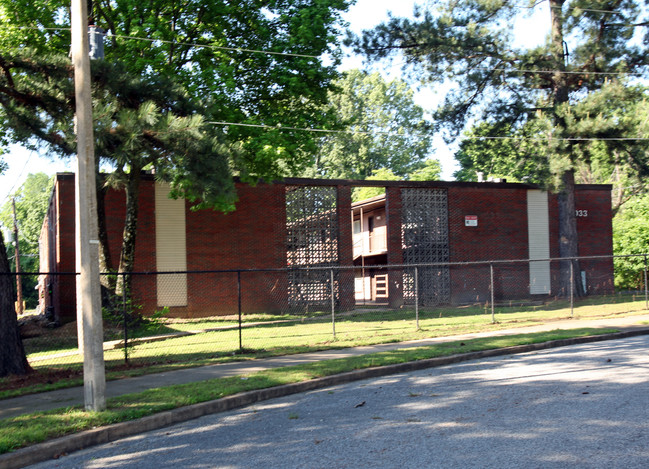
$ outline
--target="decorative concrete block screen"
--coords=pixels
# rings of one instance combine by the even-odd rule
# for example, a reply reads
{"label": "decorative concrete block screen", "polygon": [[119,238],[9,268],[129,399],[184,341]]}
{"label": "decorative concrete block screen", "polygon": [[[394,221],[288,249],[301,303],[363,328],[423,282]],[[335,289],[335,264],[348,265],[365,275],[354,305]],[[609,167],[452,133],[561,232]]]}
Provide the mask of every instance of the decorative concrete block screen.
{"label": "decorative concrete block screen", "polygon": [[[449,243],[447,189],[409,188],[403,188],[401,192],[402,214],[402,237],[403,259],[404,264],[444,263],[449,262]],[[403,298],[406,303],[414,304],[416,292],[421,305],[435,305],[448,303],[450,299],[450,278],[448,266],[417,268],[418,286],[418,292],[415,291],[415,269],[404,269],[403,280]]]}
{"label": "decorative concrete block screen", "polygon": [[[286,186],[287,264],[291,267],[336,267],[339,261],[338,248],[339,230],[337,208],[337,188],[328,186]],[[302,269],[288,272],[289,294],[289,307],[305,307],[314,306],[325,307],[331,304],[331,271],[324,269],[310,271]],[[334,293],[337,297],[338,285],[338,272],[334,277]]]}

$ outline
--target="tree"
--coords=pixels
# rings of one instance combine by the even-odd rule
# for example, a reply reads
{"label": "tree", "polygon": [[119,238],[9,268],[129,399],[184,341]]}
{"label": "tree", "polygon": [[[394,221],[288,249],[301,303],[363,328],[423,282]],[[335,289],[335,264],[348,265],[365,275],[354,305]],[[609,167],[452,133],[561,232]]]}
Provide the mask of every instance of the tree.
{"label": "tree", "polygon": [[[28,373],[31,369],[27,361],[25,351],[17,324],[16,312],[14,306],[14,277],[11,273],[2,231],[0,229],[0,377],[4,377],[12,374],[22,375]],[[6,163],[0,159],[0,174],[6,169]]]}
{"label": "tree", "polygon": [[408,175],[407,179],[413,181],[426,181],[439,180],[441,176],[441,166],[438,160],[430,158],[424,162],[422,167],[413,171]]}
{"label": "tree", "polygon": [[[633,136],[647,135],[649,111],[648,88],[636,85],[626,85],[615,79],[604,84],[601,89],[593,92],[571,105],[558,109],[565,117],[567,133],[575,139],[572,144],[578,157],[575,163],[575,181],[583,184],[606,183],[614,185],[612,212],[616,213],[625,202],[649,189],[641,182],[649,167],[649,142],[642,139],[634,140]],[[494,128],[495,124],[479,123],[467,132],[467,138],[462,141],[456,156],[462,168],[454,174],[458,180],[476,180],[478,172],[491,177],[505,177],[514,180],[543,184],[552,176],[546,147],[538,145],[537,130],[540,125],[545,125],[540,118],[528,120],[521,128],[515,130],[510,127],[500,130]],[[488,139],[493,134],[513,136],[505,139]],[[617,139],[622,135],[631,137],[628,139]]]}
{"label": "tree", "polygon": [[[438,14],[417,9],[414,20],[394,18],[370,31],[355,41],[356,47],[372,59],[386,58],[395,53],[402,53],[408,65],[420,72],[421,80],[429,83],[451,80],[457,84],[456,89],[450,93],[435,114],[437,121],[449,131],[451,137],[457,136],[470,119],[490,124],[491,130],[516,132],[533,119],[541,124],[533,126],[538,145],[545,147],[544,153],[549,171],[543,186],[558,190],[559,208],[559,251],[561,257],[576,257],[578,253],[574,204],[574,181],[581,155],[570,134],[568,109],[585,95],[601,88],[609,79],[631,73],[647,73],[646,51],[632,42],[635,32],[647,27],[642,2],[627,0],[618,3],[550,0],[549,38],[543,46],[526,49],[514,46],[510,26],[514,17],[520,13],[520,4],[511,1],[461,0],[442,3]],[[563,292],[568,291],[569,275],[565,264],[562,273]],[[511,137],[511,135],[492,134],[488,137]],[[582,291],[580,282],[575,282],[578,291]]]}
{"label": "tree", "polygon": [[14,277],[11,273],[2,234],[0,231],[0,377],[4,377],[10,374],[24,375],[31,370],[27,360],[17,324],[13,293],[14,291]]}
{"label": "tree", "polygon": [[358,70],[352,70],[345,73],[343,77],[335,82],[335,89],[328,92],[328,104],[333,110],[333,114],[344,131],[331,133],[320,139],[314,166],[306,172],[306,176],[353,179],[367,179],[376,169],[389,168],[394,174],[402,177],[421,167],[431,151],[430,123],[425,119],[423,109],[414,103],[413,90],[402,80],[385,81],[378,72],[371,74]]}
{"label": "tree", "polygon": [[[371,175],[364,180],[374,181],[397,181],[402,180],[423,181],[438,180],[441,173],[441,167],[438,161],[432,158],[423,162],[424,166],[403,177],[396,174],[389,168],[382,168],[373,171]],[[369,186],[362,186],[360,187],[355,187],[352,192],[352,200],[355,202],[377,196],[385,193],[385,187]]]}
{"label": "tree", "polygon": [[[355,202],[377,196],[385,193],[385,188],[383,187],[369,186],[355,187],[352,192],[352,201]],[[385,168],[381,168],[377,170],[374,170],[370,176],[366,178],[366,180],[385,181],[397,181],[402,179],[401,177],[395,174],[391,169]]]}
{"label": "tree", "polygon": [[[465,139],[461,141],[455,156],[461,168],[453,174],[457,181],[477,181],[479,172],[484,179],[495,178],[506,178],[512,181],[526,181],[534,183],[541,183],[548,178],[547,160],[537,157],[537,152],[529,152],[534,149],[523,136],[522,132],[517,132],[508,123],[499,128],[494,128],[498,125],[485,122],[480,122],[466,132]],[[490,139],[491,135],[514,135],[521,138]]]}
{"label": "tree", "polygon": [[[15,199],[16,216],[19,226],[19,247],[21,272],[39,272],[39,240],[42,226],[48,207],[54,179],[44,173],[28,174],[24,183],[12,195]],[[38,297],[35,288],[37,281],[35,276],[22,276],[24,298],[28,308],[35,308],[38,303]],[[5,203],[0,211],[0,221],[6,228],[13,228],[14,223],[12,205],[10,200]],[[10,245],[7,249],[7,254],[12,258],[15,254],[15,247]],[[10,270],[15,271],[13,262]]]}
{"label": "tree", "polygon": [[[119,272],[131,272],[134,264],[135,240],[140,173],[148,164],[154,166],[161,177],[171,181],[176,191],[198,204],[228,208],[233,204],[234,194],[227,149],[221,143],[222,129],[204,125],[204,116],[200,114],[201,102],[190,98],[185,89],[163,76],[133,76],[122,64],[99,61],[92,68],[95,130],[95,148],[97,156],[112,163],[116,169],[114,177],[107,181],[126,187],[127,211],[122,248],[118,266]],[[73,100],[72,68],[66,57],[54,54],[42,56],[32,48],[4,50],[0,55],[0,63],[4,72],[5,93],[0,98],[12,140],[32,144],[46,143],[51,151],[65,157],[75,153],[76,138],[73,127]],[[110,257],[105,255],[104,271],[110,271],[112,264]],[[114,280],[106,285],[112,290],[123,285]],[[108,252],[104,231],[102,242],[104,254]],[[129,277],[119,277],[127,282],[127,292]]]}
{"label": "tree", "polygon": [[[620,210],[614,219],[613,226],[613,238],[614,252],[618,255],[636,255],[649,253],[649,195],[645,194],[632,199]],[[645,281],[644,274],[646,259],[642,257],[620,257],[615,259],[615,284],[617,288],[628,290],[643,290]]]}
{"label": "tree", "polygon": [[[28,373],[31,369],[27,361],[26,356],[17,323],[16,312],[14,306],[14,294],[15,290],[14,275],[11,274],[11,270],[8,259],[2,231],[0,229],[0,377],[5,377],[11,374],[15,374],[20,375]],[[0,168],[3,164],[0,160]]]}
{"label": "tree", "polygon": [[[280,129],[283,124],[295,127],[324,127],[330,117],[321,111],[331,79],[336,76],[336,27],[348,3],[344,0],[327,0],[315,3],[304,0],[231,2],[189,0],[181,4],[160,0],[99,0],[94,2],[94,22],[110,34],[106,46],[106,60],[93,62],[93,96],[96,125],[96,154],[115,165],[115,176],[108,181],[126,188],[128,209],[123,244],[118,271],[127,273],[133,267],[140,169],[154,168],[158,177],[172,183],[173,195],[186,197],[198,207],[232,210],[234,198],[231,174],[238,175],[245,183],[291,174],[306,164],[315,148],[315,138]],[[51,150],[67,156],[74,152],[71,112],[70,69],[66,59],[69,44],[66,2],[61,0],[0,0],[4,28],[0,33],[0,101],[6,139],[34,145],[45,142]],[[334,59],[332,65],[324,66],[321,57],[328,52]],[[107,268],[115,265],[105,248],[103,258]]]}

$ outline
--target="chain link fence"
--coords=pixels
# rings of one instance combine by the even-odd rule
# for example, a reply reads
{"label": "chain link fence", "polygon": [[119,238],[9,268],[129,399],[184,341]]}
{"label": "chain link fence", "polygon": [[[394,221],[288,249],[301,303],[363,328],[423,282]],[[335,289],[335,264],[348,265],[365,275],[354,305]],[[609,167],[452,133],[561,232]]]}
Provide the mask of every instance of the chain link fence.
{"label": "chain link fence", "polygon": [[[134,273],[127,276],[101,275],[106,367],[109,372],[147,367],[157,369],[173,366],[190,366],[273,355],[424,338],[537,323],[561,318],[601,316],[649,309],[647,287],[647,254],[635,256],[598,256],[569,259],[499,260],[483,262],[350,266],[315,266],[296,268],[185,272]],[[19,278],[35,286],[42,310],[34,309],[34,303],[25,305],[26,311],[19,319],[25,349],[31,366],[38,371],[65,370],[81,373],[82,357],[78,350],[75,314],[75,274],[22,273]],[[635,289],[615,292],[614,280],[621,269],[637,280]]]}

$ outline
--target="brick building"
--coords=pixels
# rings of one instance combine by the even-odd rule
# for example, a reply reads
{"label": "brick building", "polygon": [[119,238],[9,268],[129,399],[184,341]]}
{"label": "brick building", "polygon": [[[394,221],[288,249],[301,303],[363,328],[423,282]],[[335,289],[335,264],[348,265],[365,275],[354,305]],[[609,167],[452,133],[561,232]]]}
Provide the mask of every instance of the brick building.
{"label": "brick building", "polygon": [[[453,304],[485,301],[490,295],[489,266],[485,264],[455,265],[479,261],[539,259],[532,263],[498,263],[494,294],[498,300],[548,296],[558,293],[558,265],[546,259],[558,257],[557,197],[526,184],[508,183],[416,182],[288,179],[281,182],[252,186],[237,184],[238,198],[237,209],[229,215],[209,210],[191,211],[186,201],[168,199],[168,187],[155,181],[151,175],[143,175],[140,197],[133,298],[146,314],[166,305],[174,316],[193,317],[237,312],[240,290],[244,312],[283,311],[289,308],[317,309],[331,303],[332,284],[337,308],[351,309],[358,300],[381,301],[396,306],[414,301],[414,275],[408,265],[441,263],[446,265],[418,270],[418,295],[422,304]],[[74,174],[58,174],[41,235],[41,272],[52,272],[41,279],[41,307],[51,306],[62,320],[75,317]],[[610,256],[612,252],[610,185],[583,185],[576,188],[576,201],[580,256]],[[125,210],[124,192],[110,189],[106,196],[107,229],[110,250],[115,264],[118,260]],[[613,289],[613,265],[610,259],[580,262],[580,275],[589,294],[610,293]],[[385,186],[386,195],[351,204],[351,188],[362,185]],[[390,270],[379,267],[386,264],[401,266]],[[148,272],[173,272],[168,274],[144,275]]]}

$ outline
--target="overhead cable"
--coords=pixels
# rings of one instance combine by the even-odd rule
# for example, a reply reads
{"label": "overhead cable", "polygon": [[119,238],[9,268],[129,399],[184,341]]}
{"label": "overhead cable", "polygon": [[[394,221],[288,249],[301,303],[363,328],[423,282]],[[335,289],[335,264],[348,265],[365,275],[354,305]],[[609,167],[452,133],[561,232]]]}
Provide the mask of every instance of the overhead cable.
{"label": "overhead cable", "polygon": [[[207,121],[206,124],[229,126],[235,126],[264,129],[269,130],[282,130],[301,131],[319,133],[341,134],[382,135],[398,137],[428,136],[431,134],[417,133],[403,133],[387,131],[377,131],[341,130],[310,128],[306,128],[287,126],[281,124],[273,125],[242,123],[219,121]],[[501,136],[461,136],[460,140],[520,140],[543,141],[649,141],[649,137],[567,137],[563,138],[541,137]]]}
{"label": "overhead cable", "polygon": [[488,68],[483,68],[479,67],[472,70],[485,71],[491,71],[507,73],[518,73],[541,74],[557,74],[580,75],[612,76],[642,76],[646,73],[636,72],[606,72],[586,71],[554,70],[543,70],[521,69]]}
{"label": "overhead cable", "polygon": [[[285,52],[280,52],[243,48],[236,47],[218,46],[209,44],[205,44],[181,42],[170,40],[157,39],[135,36],[119,35],[108,32],[104,36],[110,37],[150,42],[156,42],[196,48],[206,48],[218,50],[252,53],[281,56],[308,58],[312,58],[316,59],[320,56]],[[21,26],[20,29],[32,29],[58,31],[70,31],[70,28],[53,28]]]}

